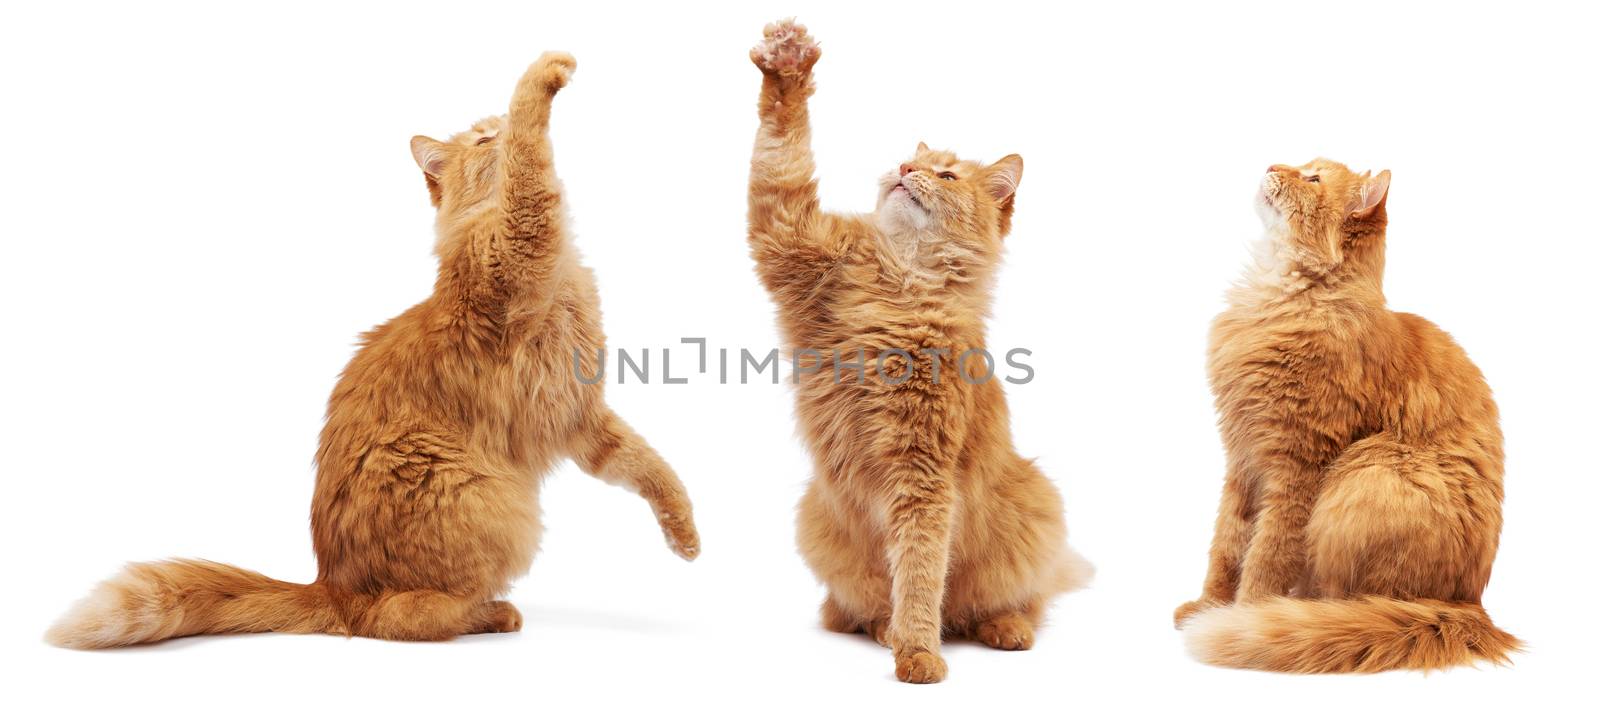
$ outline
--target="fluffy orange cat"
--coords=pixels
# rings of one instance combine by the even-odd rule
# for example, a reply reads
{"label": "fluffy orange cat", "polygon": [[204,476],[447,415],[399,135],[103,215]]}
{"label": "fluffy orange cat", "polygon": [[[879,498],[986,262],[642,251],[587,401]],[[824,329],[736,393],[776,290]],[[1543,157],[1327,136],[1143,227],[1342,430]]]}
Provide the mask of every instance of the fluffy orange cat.
{"label": "fluffy orange cat", "polygon": [[1194,655],[1212,664],[1293,672],[1368,672],[1396,668],[1439,668],[1482,660],[1502,663],[1519,642],[1493,625],[1479,601],[1490,575],[1501,526],[1503,455],[1496,405],[1480,372],[1448,335],[1421,317],[1387,310],[1382,287],[1389,171],[1357,175],[1339,163],[1319,159],[1300,167],[1271,166],[1256,200],[1267,229],[1257,260],[1212,327],[1209,370],[1228,458],[1226,479],[1202,597],[1178,608],[1175,616]]}
{"label": "fluffy orange cat", "polygon": [[[911,160],[883,178],[874,215],[835,215],[819,211],[806,102],[813,91],[812,68],[821,52],[802,26],[786,21],[769,26],[750,56],[764,74],[749,192],[749,239],[759,275],[777,304],[783,337],[796,348],[836,352],[847,358],[864,351],[867,382],[840,381],[832,373],[809,374],[796,389],[800,426],[814,456],[814,477],[799,508],[798,539],[803,556],[829,591],[820,611],[824,627],[841,632],[863,632],[892,648],[900,681],[934,683],[947,675],[940,649],[942,634],[972,637],[998,649],[1028,649],[1050,597],[1086,582],[1089,565],[1066,546],[1061,501],[1050,481],[1013,450],[1004,395],[998,381],[971,383],[953,371],[966,363],[969,379],[982,379],[981,361],[964,351],[982,349],[991,286],[1010,221],[1023,161],[1014,154],[986,167],[921,145]],[[880,356],[885,349],[909,352],[908,356]],[[933,357],[944,360],[942,379]]]}
{"label": "fluffy orange cat", "polygon": [[576,67],[571,56],[548,52],[519,80],[508,116],[489,118],[447,142],[415,137],[411,146],[437,208],[439,273],[433,296],[369,333],[333,391],[319,449],[311,525],[320,574],[311,585],[288,583],[222,564],[188,560],[135,564],[104,583],[49,631],[49,641],[77,649],[119,646],[199,634],[250,632],[317,632],[405,640],[444,640],[462,634],[516,631],[522,616],[510,603],[497,599],[529,567],[540,537],[538,489],[541,478],[563,457],[572,457],[584,471],[637,492],[650,503],[673,551],[691,560],[700,549],[688,498],[670,467],[604,403],[601,385],[581,383],[574,371],[574,355],[586,361],[585,380],[598,377],[594,351],[604,346],[594,282],[567,239],[547,131],[551,101]]}

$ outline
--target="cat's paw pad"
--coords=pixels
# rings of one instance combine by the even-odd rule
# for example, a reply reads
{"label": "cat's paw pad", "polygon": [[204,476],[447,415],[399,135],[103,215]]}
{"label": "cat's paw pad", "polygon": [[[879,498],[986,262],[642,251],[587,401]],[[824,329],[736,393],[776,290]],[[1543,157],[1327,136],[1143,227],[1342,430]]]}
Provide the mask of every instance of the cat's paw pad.
{"label": "cat's paw pad", "polygon": [[763,34],[763,40],[750,50],[750,58],[763,72],[788,77],[800,76],[810,71],[820,57],[821,51],[816,41],[807,34],[805,27],[791,18],[767,25]]}
{"label": "cat's paw pad", "polygon": [[571,55],[564,52],[551,51],[543,54],[534,63],[529,72],[535,75],[541,86],[551,93],[561,90],[569,83],[572,75],[576,69],[576,59]]}
{"label": "cat's paw pad", "polygon": [[918,684],[927,684],[940,682],[946,677],[947,669],[945,661],[936,653],[928,651],[916,651],[903,654],[896,654],[896,677],[902,682]]}
{"label": "cat's paw pad", "polygon": [[1028,650],[1033,646],[1034,638],[1033,624],[1017,614],[999,616],[983,622],[976,627],[975,636],[978,640],[989,647],[1004,650]]}

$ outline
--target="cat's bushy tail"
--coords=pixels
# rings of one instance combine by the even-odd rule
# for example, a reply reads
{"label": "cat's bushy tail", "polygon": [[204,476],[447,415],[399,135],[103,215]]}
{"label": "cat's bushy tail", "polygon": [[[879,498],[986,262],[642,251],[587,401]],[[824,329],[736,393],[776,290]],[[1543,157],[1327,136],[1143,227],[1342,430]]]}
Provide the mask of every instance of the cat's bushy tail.
{"label": "cat's bushy tail", "polygon": [[1182,627],[1188,649],[1197,659],[1214,665],[1298,673],[1365,673],[1396,669],[1432,670],[1484,661],[1497,664],[1507,663],[1509,654],[1520,649],[1520,641],[1496,627],[1480,604],[1423,599],[1407,600],[1379,597],[1350,599],[1312,599],[1276,598],[1261,603],[1233,605],[1205,610],[1187,621]]}
{"label": "cat's bushy tail", "polygon": [[202,560],[170,560],[130,564],[118,575],[101,583],[50,628],[45,639],[56,646],[84,649],[116,647],[200,634],[259,632],[336,632],[343,629],[333,604],[322,586],[288,583],[235,567]]}

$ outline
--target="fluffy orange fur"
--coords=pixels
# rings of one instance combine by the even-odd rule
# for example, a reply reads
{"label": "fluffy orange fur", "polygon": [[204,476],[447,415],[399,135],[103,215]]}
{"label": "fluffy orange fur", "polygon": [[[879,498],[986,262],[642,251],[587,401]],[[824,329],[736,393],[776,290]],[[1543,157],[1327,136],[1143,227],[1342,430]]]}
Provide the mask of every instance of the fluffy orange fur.
{"label": "fluffy orange fur", "polygon": [[315,583],[301,586],[209,561],[138,563],[103,584],[51,629],[47,638],[57,645],[80,648],[120,646],[198,634],[242,632],[321,632],[404,640],[444,640],[461,634],[516,631],[522,618],[510,603],[497,599],[530,565],[540,534],[538,489],[541,478],[562,458],[573,457],[583,471],[636,492],[650,504],[672,550],[690,560],[699,552],[689,499],[670,467],[604,403],[602,385],[581,383],[573,370],[575,351],[587,380],[598,376],[595,351],[604,345],[594,281],[568,241],[547,131],[551,101],[576,67],[570,55],[548,52],[529,68],[516,88],[508,116],[490,118],[445,143],[419,136],[411,144],[437,210],[439,273],[433,296],[368,334],[332,394],[317,456],[317,483],[312,508],[312,533],[320,571]]}
{"label": "fluffy orange fur", "polygon": [[[749,192],[749,240],[759,275],[778,306],[781,334],[796,348],[835,351],[846,358],[864,350],[867,382],[837,381],[833,373],[809,374],[796,389],[801,429],[814,457],[814,477],[799,507],[798,539],[803,556],[828,590],[820,615],[825,628],[867,634],[892,648],[900,681],[935,683],[947,674],[940,650],[942,634],[969,636],[998,649],[1028,649],[1050,597],[1087,581],[1089,565],[1066,546],[1061,501],[1050,481],[1013,449],[1004,394],[997,381],[976,384],[960,378],[952,364],[967,350],[982,349],[993,275],[1009,225],[1023,162],[1014,155],[986,167],[921,145],[911,160],[884,177],[874,215],[837,215],[819,211],[807,110],[819,48],[800,25],[787,21],[767,26],[764,39],[750,54],[764,75]],[[968,355],[969,379],[983,379],[982,361]],[[875,362],[882,349],[913,352],[912,361],[893,355]],[[943,376],[933,368],[935,353],[944,360]]]}
{"label": "fluffy orange fur", "polygon": [[1447,334],[1418,316],[1388,310],[1382,288],[1389,172],[1358,174],[1335,162],[1319,159],[1302,166],[1271,166],[1256,201],[1268,229],[1254,265],[1212,326],[1209,372],[1227,452],[1227,472],[1202,596],[1174,613],[1193,654],[1211,664],[1292,672],[1369,672],[1395,668],[1433,669],[1485,660],[1500,663],[1519,647],[1516,639],[1495,627],[1479,602],[1496,553],[1501,523],[1503,452],[1496,407],[1481,373]]}

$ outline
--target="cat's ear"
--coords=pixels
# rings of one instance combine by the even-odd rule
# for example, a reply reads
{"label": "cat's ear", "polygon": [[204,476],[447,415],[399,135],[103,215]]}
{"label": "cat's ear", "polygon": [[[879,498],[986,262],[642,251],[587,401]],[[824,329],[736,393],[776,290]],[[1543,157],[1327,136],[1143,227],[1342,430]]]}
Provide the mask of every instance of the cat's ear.
{"label": "cat's ear", "polygon": [[446,157],[446,144],[425,136],[419,135],[413,137],[410,142],[411,151],[418,166],[429,178],[436,179],[442,174]]}
{"label": "cat's ear", "polygon": [[1016,154],[1011,154],[988,166],[985,170],[985,187],[996,201],[1004,201],[1014,194],[1022,176],[1023,166],[1022,158]]}
{"label": "cat's ear", "polygon": [[1364,177],[1360,188],[1359,195],[1351,201],[1348,211],[1353,218],[1367,218],[1384,206],[1389,188],[1391,175],[1389,170],[1383,170],[1375,176],[1368,176]]}
{"label": "cat's ear", "polygon": [[924,142],[919,142],[917,146],[916,153],[921,154],[926,152],[930,150],[928,145]]}

